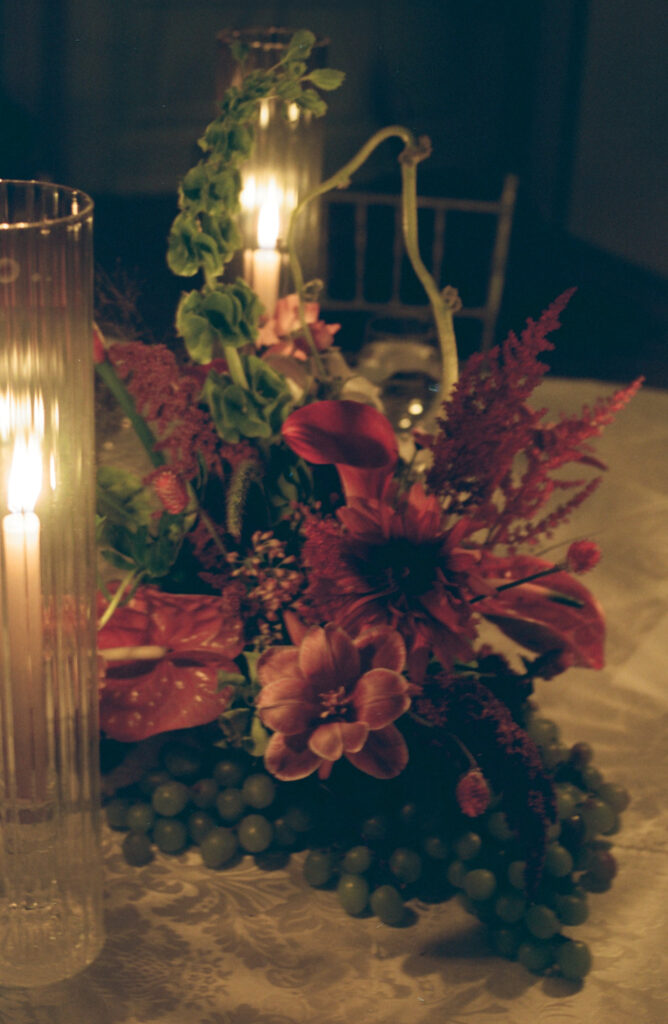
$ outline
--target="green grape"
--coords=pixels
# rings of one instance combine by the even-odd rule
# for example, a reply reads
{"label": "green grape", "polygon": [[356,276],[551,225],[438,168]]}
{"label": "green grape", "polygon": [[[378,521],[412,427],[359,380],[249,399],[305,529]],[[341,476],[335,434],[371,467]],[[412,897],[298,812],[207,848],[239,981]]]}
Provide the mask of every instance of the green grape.
{"label": "green grape", "polygon": [[557,803],[557,814],[560,821],[570,818],[575,812],[577,803],[572,786],[558,785],[555,788]]}
{"label": "green grape", "polygon": [[273,828],[271,822],[266,818],[258,814],[249,814],[240,821],[237,828],[239,843],[245,851],[252,853],[261,853],[268,849],[273,839]]}
{"label": "green grape", "polygon": [[363,874],[369,869],[373,861],[373,853],[369,847],[362,845],[358,845],[350,848],[345,854],[342,861],[342,867],[344,872],[351,874]]}
{"label": "green grape", "polygon": [[242,796],[246,804],[251,807],[260,810],[265,809],[273,803],[276,793],[276,787],[274,782],[268,774],[264,773],[257,773],[247,776],[243,783],[241,791]]}
{"label": "green grape", "polygon": [[385,924],[392,926],[400,924],[404,917],[405,909],[403,898],[397,889],[393,885],[386,884],[378,887],[371,894],[369,902],[372,912]]}
{"label": "green grape", "polygon": [[527,904],[526,899],[515,891],[511,891],[499,894],[495,902],[495,913],[504,922],[510,924],[515,924],[522,920],[527,908]]}
{"label": "green grape", "polygon": [[298,839],[298,833],[291,827],[283,816],[279,816],[273,821],[274,831],[274,841],[275,845],[283,849],[289,849],[297,845]]}
{"label": "green grape", "polygon": [[241,818],[246,806],[241,790],[234,788],[230,788],[220,791],[216,799],[216,807],[219,815],[222,820],[228,823],[232,823],[237,821]]}
{"label": "green grape", "polygon": [[213,778],[201,778],[192,784],[190,791],[190,800],[193,805],[201,810],[207,810],[215,806],[216,801],[218,794],[218,786],[216,782]]}
{"label": "green grape", "polygon": [[449,847],[446,841],[441,837],[437,835],[427,835],[421,839],[421,847],[424,852],[430,859],[438,861],[443,861],[447,860],[449,853]]}
{"label": "green grape", "polygon": [[171,778],[168,772],[163,769],[154,769],[145,773],[139,782],[139,788],[142,795],[150,798],[157,787],[162,784],[169,782]]}
{"label": "green grape", "polygon": [[189,797],[189,789],[183,782],[171,781],[159,785],[153,792],[151,800],[154,811],[164,817],[173,817],[181,813],[187,805]]}
{"label": "green grape", "polygon": [[151,841],[144,832],[132,831],[125,836],[122,846],[123,854],[127,863],[134,866],[142,866],[150,862],[153,858],[153,853]]}
{"label": "green grape", "polygon": [[592,791],[597,791],[604,781],[602,773],[592,765],[588,765],[580,771],[583,783],[587,790]]}
{"label": "green grape", "polygon": [[581,741],[574,744],[571,749],[570,756],[570,760],[575,767],[580,770],[587,766],[591,761],[593,757],[593,749],[589,743]]}
{"label": "green grape", "polygon": [[615,813],[610,806],[602,800],[596,797],[590,797],[585,802],[582,807],[581,813],[586,827],[586,838],[592,839],[597,834],[604,833],[613,828],[617,820]]}
{"label": "green grape", "polygon": [[553,842],[558,839],[561,833],[561,823],[558,819],[557,821],[549,825],[546,832],[546,836],[549,842]]}
{"label": "green grape", "polygon": [[154,824],[155,818],[155,813],[151,805],[147,803],[142,802],[133,804],[127,811],[126,822],[128,828],[132,831],[140,833],[150,831]]}
{"label": "green grape", "polygon": [[453,860],[449,865],[446,873],[448,882],[455,888],[462,888],[464,877],[467,871],[465,863],[460,860]]}
{"label": "green grape", "polygon": [[177,853],[186,847],[188,838],[186,826],[181,821],[168,817],[162,817],[157,819],[153,830],[153,838],[155,843],[162,852],[169,853]]}
{"label": "green grape", "polygon": [[547,847],[545,859],[545,869],[548,874],[559,879],[570,875],[573,869],[573,859],[567,848],[558,843],[550,843]]}
{"label": "green grape", "polygon": [[213,816],[201,810],[196,810],[189,815],[187,821],[187,826],[190,837],[195,844],[200,845],[207,834],[215,828],[217,824]]}
{"label": "green grape", "polygon": [[162,751],[161,757],[166,770],[173,778],[195,778],[202,768],[202,757],[200,752],[193,747],[183,743],[176,742],[166,744]]}
{"label": "green grape", "polygon": [[422,871],[422,860],[418,852],[408,847],[399,847],[393,851],[389,859],[389,868],[393,875],[401,882],[407,884],[412,884],[418,880]]}
{"label": "green grape", "polygon": [[466,861],[475,859],[478,855],[482,846],[482,841],[479,834],[472,831],[468,831],[458,837],[454,844],[454,850],[457,856],[461,860]]}
{"label": "green grape", "polygon": [[537,716],[535,717],[531,716],[528,720],[526,730],[533,741],[543,748],[558,741],[559,736],[557,724],[551,720]]}
{"label": "green grape", "polygon": [[283,816],[288,827],[298,834],[304,834],[310,831],[314,825],[314,816],[311,809],[305,804],[288,806]]}
{"label": "green grape", "polygon": [[498,955],[511,959],[515,959],[522,939],[522,933],[520,929],[508,928],[498,928],[493,930],[491,934],[492,944],[494,949]]}
{"label": "green grape", "polygon": [[598,796],[616,813],[621,814],[628,806],[630,802],[630,796],[628,790],[622,786],[615,783],[605,782],[598,788]]}
{"label": "green grape", "polygon": [[333,872],[333,859],[332,855],[329,851],[319,850],[310,850],[304,862],[303,869],[304,878],[311,886],[318,887],[324,885],[331,879]]}
{"label": "green grape", "polygon": [[199,848],[203,863],[209,868],[216,869],[231,860],[238,850],[238,840],[233,830],[223,827],[214,827],[202,839]]}
{"label": "green grape", "polygon": [[244,767],[239,760],[226,758],[217,762],[213,770],[213,778],[219,786],[226,787],[238,787],[245,775]]}
{"label": "green grape", "polygon": [[585,977],[591,968],[592,960],[590,950],[584,942],[576,940],[568,940],[559,945],[556,954],[556,963],[563,976],[569,980],[578,981]]}
{"label": "green grape", "polygon": [[342,873],[337,886],[337,896],[342,907],[350,916],[358,916],[363,913],[367,906],[369,898],[369,885],[363,875]]}
{"label": "green grape", "polygon": [[105,808],[105,813],[108,825],[115,830],[126,830],[128,827],[127,822],[127,818],[130,806],[130,800],[123,798],[117,797],[108,802]]}
{"label": "green grape", "polygon": [[555,894],[555,909],[562,923],[568,926],[575,926],[583,924],[587,920],[588,914],[588,906],[586,900],[578,897],[572,894]]}
{"label": "green grape", "polygon": [[360,830],[361,838],[366,842],[375,843],[382,842],[387,836],[389,829],[389,823],[386,815],[379,813],[366,818],[362,823]]}
{"label": "green grape", "polygon": [[415,829],[418,818],[418,805],[412,801],[408,801],[401,805],[397,813],[398,820],[401,826],[408,829]]}
{"label": "green grape", "polygon": [[526,927],[532,935],[538,939],[544,940],[548,939],[557,934],[560,929],[560,923],[556,915],[552,909],[543,904],[534,904],[528,908],[524,918]]}
{"label": "green grape", "polygon": [[508,823],[505,813],[501,811],[496,811],[491,814],[487,821],[487,829],[490,835],[499,842],[504,843],[508,842],[513,836],[513,832]]}
{"label": "green grape", "polygon": [[513,888],[523,892],[526,886],[525,875],[525,871],[526,865],[525,861],[517,860],[510,863],[507,869],[507,877],[510,884]]}
{"label": "green grape", "polygon": [[560,742],[552,742],[543,747],[541,753],[544,765],[548,771],[552,772],[561,764],[567,761],[569,757],[569,748],[564,744]]}
{"label": "green grape", "polygon": [[464,875],[463,882],[463,888],[469,898],[478,901],[483,901],[489,899],[494,893],[496,889],[496,879],[493,873],[486,869],[479,868],[468,872]]}
{"label": "green grape", "polygon": [[553,961],[553,951],[550,942],[539,942],[525,941],[520,944],[517,951],[517,957],[520,963],[527,969],[533,972],[538,973],[545,971]]}
{"label": "green grape", "polygon": [[595,849],[588,852],[586,863],[586,870],[581,880],[581,884],[586,890],[594,892],[603,892],[609,889],[617,871],[617,864],[613,854],[608,849]]}

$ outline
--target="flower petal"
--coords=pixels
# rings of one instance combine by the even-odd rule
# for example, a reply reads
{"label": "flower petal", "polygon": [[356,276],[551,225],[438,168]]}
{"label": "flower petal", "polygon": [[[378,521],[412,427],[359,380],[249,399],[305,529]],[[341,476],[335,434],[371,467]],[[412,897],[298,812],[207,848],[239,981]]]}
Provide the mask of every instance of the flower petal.
{"label": "flower petal", "polygon": [[397,443],[392,426],[387,418],[371,406],[348,400],[330,400],[312,403],[296,410],[288,416],[282,428],[283,437],[292,450],[313,464],[334,464],[339,472],[346,497],[380,497],[389,483],[398,455]]}
{"label": "flower petal", "polygon": [[313,627],[305,636],[299,648],[299,666],[304,676],[315,684],[320,692],[337,689],[342,686],[348,691],[360,675],[360,661],[358,652],[349,636],[344,630],[329,624],[325,628]]}
{"label": "flower petal", "polygon": [[300,675],[298,664],[298,648],[290,646],[277,646],[269,649],[262,654],[257,663],[257,669],[258,679],[261,686],[284,679]]}
{"label": "flower petal", "polygon": [[393,778],[400,774],[408,763],[408,749],[404,738],[400,731],[392,724],[383,729],[370,732],[368,739],[361,751],[357,753],[347,752],[345,757],[358,769],[376,778],[385,779]]}
{"label": "flower petal", "polygon": [[[604,664],[605,621],[603,612],[597,600],[583,585],[564,572],[553,572],[541,579],[515,586],[480,601],[477,606],[479,611],[514,641],[530,650],[540,653],[556,650],[563,651],[562,663],[564,667],[579,666],[600,669]],[[513,578],[520,579],[550,567],[550,563],[531,556],[518,556],[507,561]]]}
{"label": "flower petal", "polygon": [[307,731],[314,719],[318,718],[320,707],[319,703],[313,699],[312,691],[308,684],[300,675],[296,677],[280,679],[266,684],[260,691],[256,699],[256,707],[263,724],[274,731],[290,735],[294,735]]}
{"label": "flower petal", "polygon": [[126,664],[117,668],[108,668],[100,692],[100,728],[110,738],[125,742],[134,742],[162,732],[205,724],[214,720],[227,709],[233,694],[233,687],[218,688],[218,671],[237,671],[235,662],[220,658],[213,665],[179,666],[165,658],[145,671],[146,663]]}
{"label": "flower petal", "polygon": [[319,726],[311,733],[308,743],[309,747],[319,758],[330,761],[336,761],[343,755],[344,746],[340,722],[329,722]]}
{"label": "flower petal", "polygon": [[341,732],[343,743],[345,753],[355,753],[361,750],[367,740],[369,729],[365,722],[346,722],[341,724]]}
{"label": "flower petal", "polygon": [[284,781],[293,781],[304,778],[311,774],[319,767],[321,760],[308,747],[304,736],[294,736],[286,737],[276,732],[270,739],[264,755],[264,762],[268,771],[277,778]]}
{"label": "flower petal", "polygon": [[373,730],[381,729],[387,726],[407,710],[411,702],[408,693],[409,684],[403,676],[396,672],[383,668],[375,668],[364,674],[359,680],[352,694],[352,702],[356,712],[357,719],[365,723]]}
{"label": "flower petal", "polygon": [[354,643],[360,654],[362,671],[366,671],[371,668],[382,668],[391,669],[400,673],[406,665],[406,646],[403,638],[396,630],[381,626],[366,630],[355,639]]}

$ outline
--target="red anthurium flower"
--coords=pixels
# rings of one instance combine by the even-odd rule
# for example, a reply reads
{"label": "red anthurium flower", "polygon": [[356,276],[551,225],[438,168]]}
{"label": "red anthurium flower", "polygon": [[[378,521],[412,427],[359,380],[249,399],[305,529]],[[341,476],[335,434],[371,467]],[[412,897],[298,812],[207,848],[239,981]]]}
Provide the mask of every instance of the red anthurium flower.
{"label": "red anthurium flower", "polygon": [[398,457],[397,441],[392,426],[387,418],[372,406],[350,400],[329,400],[313,403],[296,410],[288,416],[282,428],[283,437],[292,450],[307,461],[318,465],[334,464],[338,470],[347,500],[358,497],[379,498],[387,492]]}
{"label": "red anthurium flower", "polygon": [[[605,619],[601,605],[584,586],[564,571],[550,572],[551,563],[529,555],[517,555],[506,558],[488,559],[487,571],[497,577],[497,593],[483,599],[476,605],[480,612],[520,645],[535,652],[561,651],[560,670],[573,666],[601,669],[604,664]],[[518,580],[517,585],[507,586],[508,581]]]}
{"label": "red anthurium flower", "polygon": [[[151,587],[140,588],[127,605],[118,609],[98,634],[98,650],[106,666],[101,684],[100,725],[109,737],[123,741],[137,741],[161,732],[204,724],[217,718],[228,706],[232,696],[232,687],[218,688],[218,672],[239,670],[233,660],[243,649],[243,624],[239,614],[237,593],[231,590],[222,596],[182,595],[168,594]],[[99,612],[105,610],[104,598],[98,596]]]}
{"label": "red anthurium flower", "polygon": [[393,723],[410,705],[410,685],[401,673],[406,659],[405,646],[399,634],[389,629],[370,630],[353,641],[343,629],[330,625],[309,629],[298,647],[275,647],[264,653],[258,664],[258,676],[262,688],[256,702],[259,715],[264,725],[273,731],[265,755],[266,768],[281,780],[297,780],[319,770],[320,777],[328,777],[335,761],[344,756],[359,769],[377,778],[392,778],[402,771],[408,761],[408,750],[402,734]]}

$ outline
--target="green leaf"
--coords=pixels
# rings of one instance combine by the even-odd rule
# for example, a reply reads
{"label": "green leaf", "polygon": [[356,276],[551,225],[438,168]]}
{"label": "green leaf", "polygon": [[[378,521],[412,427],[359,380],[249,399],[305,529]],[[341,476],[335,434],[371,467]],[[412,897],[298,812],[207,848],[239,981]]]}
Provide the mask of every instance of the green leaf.
{"label": "green leaf", "polygon": [[150,493],[137,475],[116,466],[99,466],[97,474],[97,512],[103,518],[99,528],[104,532],[110,525],[122,525],[131,530],[150,523],[154,509]]}
{"label": "green leaf", "polygon": [[250,49],[248,45],[240,40],[234,40],[230,46],[230,51],[233,58],[238,64],[243,64],[247,59]]}
{"label": "green leaf", "polygon": [[327,68],[315,69],[306,76],[306,80],[311,82],[316,87],[325,91],[332,91],[340,87],[345,77],[345,72],[338,70]]}
{"label": "green leaf", "polygon": [[293,35],[283,56],[279,62],[283,64],[288,61],[297,60],[307,60],[316,41],[315,35],[311,31],[303,29],[298,31]]}
{"label": "green leaf", "polygon": [[326,114],[327,106],[325,102],[315,90],[309,89],[305,89],[295,101],[302,107],[313,112],[317,117]]}
{"label": "green leaf", "polygon": [[257,715],[253,715],[250,727],[250,734],[244,743],[245,749],[254,757],[260,758],[264,755],[269,741],[269,734]]}

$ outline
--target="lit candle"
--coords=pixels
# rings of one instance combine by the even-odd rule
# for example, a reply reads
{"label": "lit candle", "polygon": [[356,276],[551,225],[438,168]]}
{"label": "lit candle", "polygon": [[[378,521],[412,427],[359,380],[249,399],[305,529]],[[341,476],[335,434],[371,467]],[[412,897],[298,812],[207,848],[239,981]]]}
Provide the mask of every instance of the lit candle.
{"label": "lit candle", "polygon": [[41,488],[41,454],[38,440],[30,435],[27,440],[20,437],[16,440],[8,484],[8,504],[11,511],[2,520],[10,675],[14,725],[14,752],[19,796],[41,798],[46,794],[46,730],[44,701],[40,697],[42,686],[42,610],[40,556],[40,520],[33,510]]}
{"label": "lit candle", "polygon": [[258,248],[250,252],[250,274],[252,286],[269,315],[273,315],[279,294],[281,255],[276,248],[279,232],[279,203],[272,198],[268,198],[260,207],[258,218]]}

